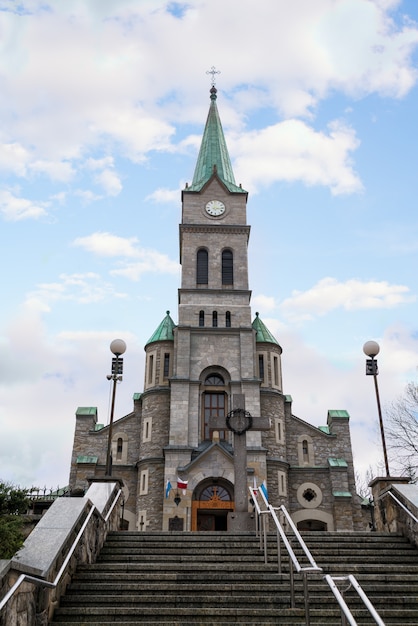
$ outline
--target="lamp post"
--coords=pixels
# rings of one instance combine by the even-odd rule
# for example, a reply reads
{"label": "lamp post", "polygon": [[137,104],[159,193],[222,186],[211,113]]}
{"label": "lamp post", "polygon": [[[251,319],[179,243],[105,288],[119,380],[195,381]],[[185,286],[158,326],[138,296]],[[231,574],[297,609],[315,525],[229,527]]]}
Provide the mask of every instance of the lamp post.
{"label": "lamp post", "polygon": [[117,381],[122,381],[123,365],[123,361],[120,357],[126,350],[126,343],[120,339],[114,339],[110,345],[110,350],[115,356],[112,360],[112,371],[111,375],[107,375],[107,379],[113,381],[113,385],[111,407],[110,422],[109,426],[107,450],[105,476],[112,476],[112,456],[111,452],[113,423],[116,388]]}
{"label": "lamp post", "polygon": [[378,343],[374,341],[367,341],[363,347],[363,352],[370,358],[366,360],[366,375],[373,375],[374,381],[380,428],[385,466],[386,472],[386,476],[390,476],[388,460],[385,439],[384,428],[379,393],[377,380],[378,370],[377,360],[375,358],[380,351],[380,347]]}

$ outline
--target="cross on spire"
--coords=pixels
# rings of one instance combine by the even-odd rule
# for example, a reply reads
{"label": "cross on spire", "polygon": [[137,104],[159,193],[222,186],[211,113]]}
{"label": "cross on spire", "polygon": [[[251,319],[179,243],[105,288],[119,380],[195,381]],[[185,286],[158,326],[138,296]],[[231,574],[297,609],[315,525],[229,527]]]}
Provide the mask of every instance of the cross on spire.
{"label": "cross on spire", "polygon": [[210,74],[212,75],[211,84],[212,87],[215,87],[216,84],[215,75],[221,73],[220,71],[216,70],[215,66],[212,66],[210,70],[206,71],[206,74]]}

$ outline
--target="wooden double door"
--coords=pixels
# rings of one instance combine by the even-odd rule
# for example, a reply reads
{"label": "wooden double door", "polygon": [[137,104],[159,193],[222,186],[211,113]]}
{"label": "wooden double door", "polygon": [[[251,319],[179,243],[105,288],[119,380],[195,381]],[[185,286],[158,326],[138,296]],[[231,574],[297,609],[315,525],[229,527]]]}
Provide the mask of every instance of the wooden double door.
{"label": "wooden double door", "polygon": [[219,485],[209,485],[202,490],[197,499],[192,501],[191,520],[191,531],[227,531],[227,519],[228,513],[234,511],[234,503],[232,499],[229,490]]}

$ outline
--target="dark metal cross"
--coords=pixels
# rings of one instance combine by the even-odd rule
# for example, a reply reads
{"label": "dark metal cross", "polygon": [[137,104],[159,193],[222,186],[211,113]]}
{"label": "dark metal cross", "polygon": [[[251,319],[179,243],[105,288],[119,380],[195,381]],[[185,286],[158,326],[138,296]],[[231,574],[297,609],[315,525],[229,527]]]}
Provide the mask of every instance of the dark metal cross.
{"label": "dark metal cross", "polygon": [[246,432],[249,430],[269,430],[271,426],[270,418],[266,417],[252,417],[249,412],[245,411],[245,398],[244,394],[234,394],[233,399],[233,410],[229,413],[227,417],[215,417],[211,418],[209,424],[210,428],[220,430],[224,430],[226,425],[233,433],[234,463],[234,486],[235,514],[242,517],[248,513],[247,459]]}
{"label": "dark metal cross", "polygon": [[216,70],[214,65],[213,67],[212,65],[211,70],[207,71],[206,70],[206,74],[211,74],[212,76],[211,82],[211,86],[214,87],[216,83],[215,76],[216,74],[220,74],[221,72]]}

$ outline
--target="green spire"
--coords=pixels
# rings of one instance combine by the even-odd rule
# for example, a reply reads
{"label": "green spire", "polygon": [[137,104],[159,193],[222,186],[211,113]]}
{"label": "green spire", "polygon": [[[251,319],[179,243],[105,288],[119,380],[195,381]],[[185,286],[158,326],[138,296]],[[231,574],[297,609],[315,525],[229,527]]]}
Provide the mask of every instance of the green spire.
{"label": "green spire", "polygon": [[146,345],[156,341],[162,341],[166,340],[170,341],[174,340],[173,330],[176,326],[170,316],[170,311],[166,311],[166,316],[160,324],[154,333],[151,337],[147,342]]}
{"label": "green spire", "polygon": [[273,343],[279,345],[277,341],[259,317],[259,313],[256,311],[256,317],[252,324],[253,329],[256,330],[256,342],[262,342]]}
{"label": "green spire", "polygon": [[215,173],[222,182],[230,192],[248,193],[240,187],[236,185],[231,163],[216,103],[217,95],[217,90],[213,85],[210,92],[211,102],[204,132],[196,166],[192,183],[187,189],[189,191],[200,191]]}

